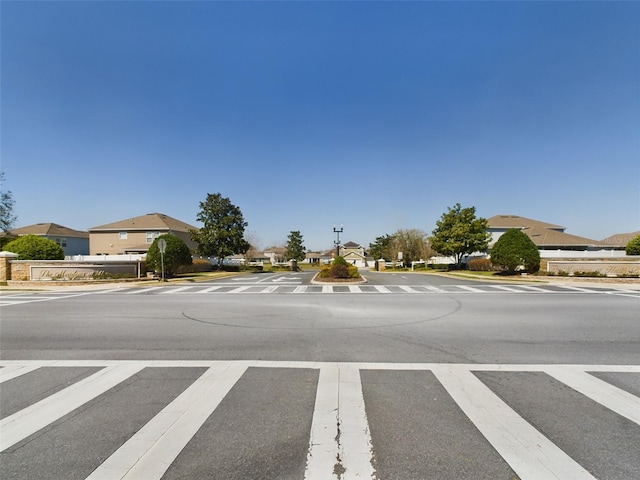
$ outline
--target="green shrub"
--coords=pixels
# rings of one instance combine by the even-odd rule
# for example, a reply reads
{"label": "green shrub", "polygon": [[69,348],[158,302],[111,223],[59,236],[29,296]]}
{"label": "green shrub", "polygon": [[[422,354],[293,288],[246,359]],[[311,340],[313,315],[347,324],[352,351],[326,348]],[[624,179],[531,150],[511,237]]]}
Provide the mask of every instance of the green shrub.
{"label": "green shrub", "polygon": [[333,260],[332,265],[338,265],[349,266],[348,262],[342,256],[338,256]]}
{"label": "green shrub", "polygon": [[349,278],[359,278],[360,276],[357,266],[353,265],[350,265],[348,268],[348,274]]}
{"label": "green shrub", "polygon": [[[179,267],[189,265],[193,263],[191,252],[185,242],[177,236],[170,234],[165,234],[154,240],[147,253],[145,262],[148,269],[155,272],[161,271],[163,262],[166,276],[174,276],[178,271]],[[158,246],[158,240],[164,239],[166,243],[165,253],[162,255]]]}
{"label": "green shrub", "polygon": [[323,267],[322,265],[320,272],[318,273],[318,277],[321,278],[330,278],[331,274],[331,270],[330,266],[326,265],[324,265]]}
{"label": "green shrub", "polygon": [[25,235],[17,238],[6,244],[4,248],[5,250],[19,255],[19,260],[64,260],[64,251],[57,243],[49,239],[36,235]]}
{"label": "green shrub", "polygon": [[428,268],[429,268],[437,270],[448,270],[450,266],[450,264],[429,264]]}
{"label": "green shrub", "polygon": [[606,277],[606,274],[596,271],[575,271],[574,273],[573,271],[573,276],[578,277]]}
{"label": "green shrub", "polygon": [[468,269],[471,271],[493,271],[493,266],[490,259],[473,259],[468,262]]}
{"label": "green shrub", "polygon": [[640,255],[640,235],[638,235],[627,243],[625,251],[627,255]]}
{"label": "green shrub", "polygon": [[510,229],[499,237],[491,250],[491,263],[509,273],[513,273],[520,268],[527,272],[537,272],[540,267],[540,255],[537,247],[529,237],[519,229]]}

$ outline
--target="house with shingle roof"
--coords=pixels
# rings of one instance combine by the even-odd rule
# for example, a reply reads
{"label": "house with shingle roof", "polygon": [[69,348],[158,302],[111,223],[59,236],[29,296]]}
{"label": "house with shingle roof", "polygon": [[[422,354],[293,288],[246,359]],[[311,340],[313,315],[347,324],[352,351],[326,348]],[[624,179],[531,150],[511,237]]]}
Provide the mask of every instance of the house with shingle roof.
{"label": "house with shingle roof", "polygon": [[493,245],[503,233],[511,229],[518,229],[527,235],[540,250],[576,250],[578,251],[601,250],[609,248],[599,241],[566,233],[565,227],[523,217],[515,215],[497,215],[487,220],[489,226],[488,230],[492,236],[489,247]]}
{"label": "house with shingle roof", "polygon": [[89,236],[89,232],[76,230],[54,223],[50,222],[48,223],[40,223],[13,229],[8,232],[8,237],[17,237],[27,235],[36,235],[46,238],[55,242],[63,249],[65,256],[82,255],[86,255],[90,252]]}
{"label": "house with shingle roof", "polygon": [[155,239],[164,234],[172,234],[183,240],[192,251],[197,247],[189,235],[190,230],[197,230],[197,227],[191,225],[161,213],[150,213],[144,215],[90,228],[89,231],[90,255],[110,255],[136,253],[146,253]]}
{"label": "house with shingle roof", "polygon": [[614,234],[602,240],[600,243],[611,248],[615,249],[624,250],[629,241],[639,236],[640,236],[640,231],[634,231],[636,232]]}
{"label": "house with shingle roof", "polygon": [[367,265],[365,253],[365,248],[361,245],[355,242],[349,241],[342,245],[340,249],[340,255],[350,264],[355,265],[360,268]]}

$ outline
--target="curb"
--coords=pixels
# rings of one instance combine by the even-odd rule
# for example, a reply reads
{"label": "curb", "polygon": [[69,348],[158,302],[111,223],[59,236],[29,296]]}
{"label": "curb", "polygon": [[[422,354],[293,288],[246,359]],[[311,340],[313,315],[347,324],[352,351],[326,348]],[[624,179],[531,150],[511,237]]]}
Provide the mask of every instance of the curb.
{"label": "curb", "polygon": [[360,275],[361,280],[348,281],[342,282],[334,282],[328,281],[316,280],[319,274],[319,272],[315,274],[310,283],[316,285],[331,285],[338,286],[342,285],[346,286],[351,285],[358,285],[363,284],[369,282],[364,276]]}

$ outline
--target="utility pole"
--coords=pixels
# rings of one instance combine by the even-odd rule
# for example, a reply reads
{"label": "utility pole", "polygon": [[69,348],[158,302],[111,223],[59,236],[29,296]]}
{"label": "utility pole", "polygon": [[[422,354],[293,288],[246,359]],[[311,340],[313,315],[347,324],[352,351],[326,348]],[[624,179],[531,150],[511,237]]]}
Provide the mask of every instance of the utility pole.
{"label": "utility pole", "polygon": [[343,231],[343,225],[341,224],[339,229],[336,228],[335,223],[333,227],[333,232],[337,234],[336,235],[337,239],[333,242],[336,246],[336,258],[339,256],[340,252],[340,235]]}

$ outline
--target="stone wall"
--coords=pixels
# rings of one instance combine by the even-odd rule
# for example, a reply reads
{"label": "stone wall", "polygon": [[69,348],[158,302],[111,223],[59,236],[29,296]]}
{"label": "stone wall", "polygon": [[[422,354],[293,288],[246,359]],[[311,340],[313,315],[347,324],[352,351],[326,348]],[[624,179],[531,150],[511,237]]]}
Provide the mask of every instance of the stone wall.
{"label": "stone wall", "polygon": [[552,274],[566,274],[573,275],[586,272],[596,272],[599,274],[613,277],[628,276],[635,276],[640,275],[640,258],[636,257],[628,257],[624,259],[608,260],[547,260],[544,265],[541,263],[541,270],[546,271]]}
{"label": "stone wall", "polygon": [[94,262],[18,260],[11,257],[0,255],[0,282],[5,283],[9,281],[35,282],[40,281],[69,281],[88,280],[109,277],[130,277],[137,278],[141,274],[140,270],[143,266],[143,262],[138,261],[126,262],[106,262],[102,263]]}

